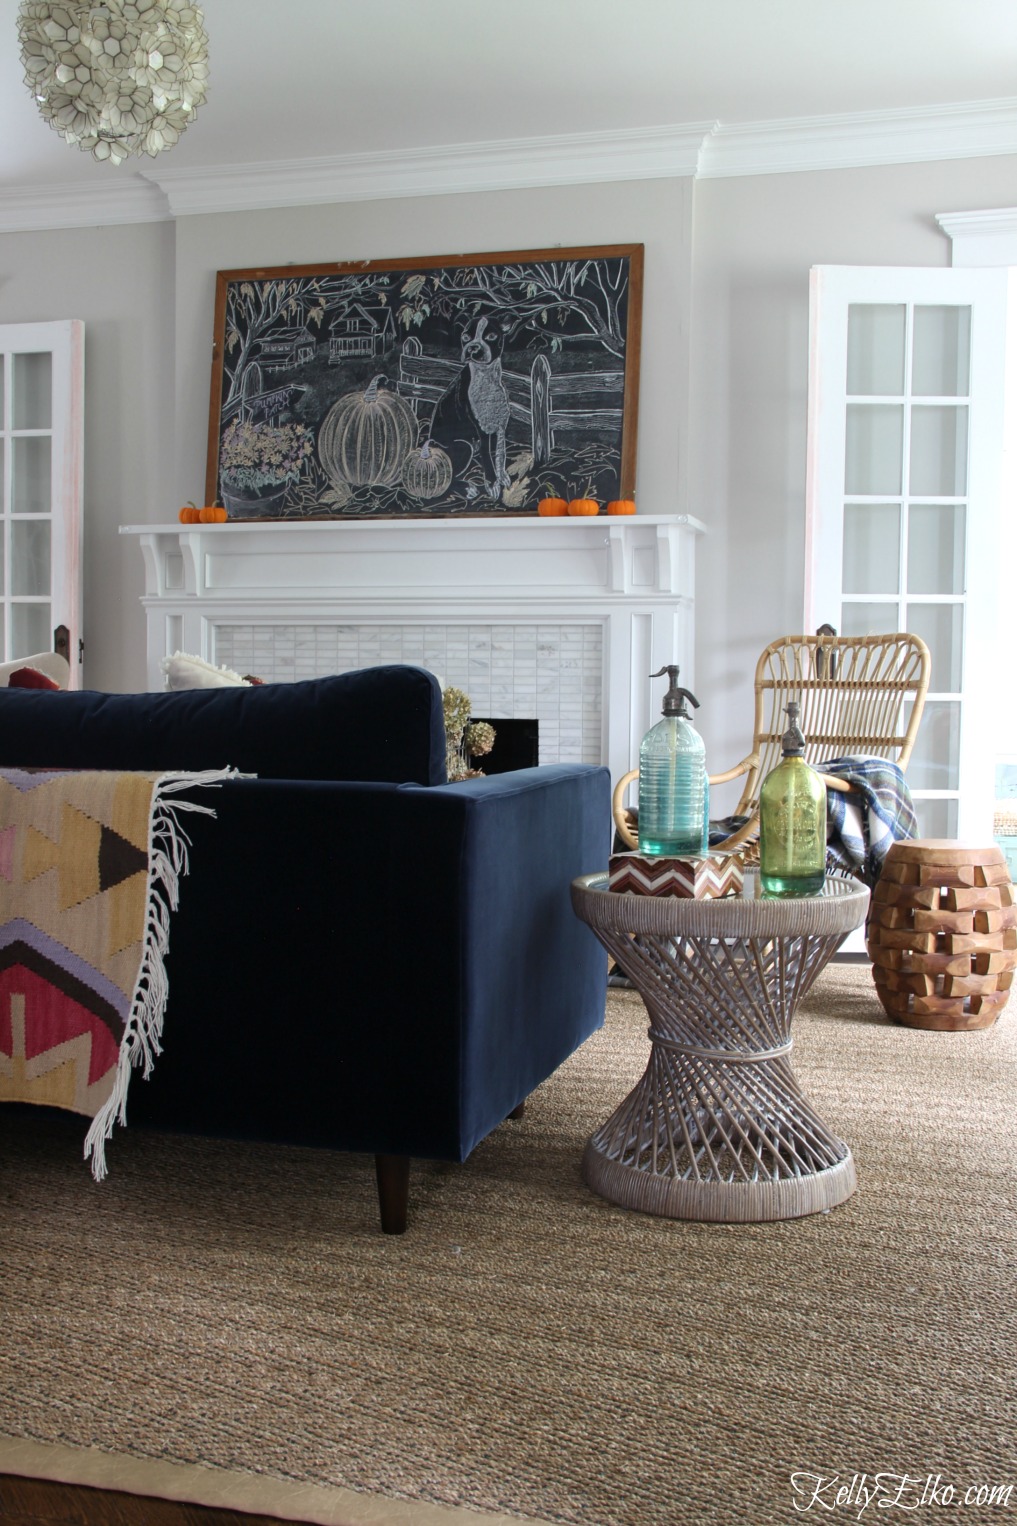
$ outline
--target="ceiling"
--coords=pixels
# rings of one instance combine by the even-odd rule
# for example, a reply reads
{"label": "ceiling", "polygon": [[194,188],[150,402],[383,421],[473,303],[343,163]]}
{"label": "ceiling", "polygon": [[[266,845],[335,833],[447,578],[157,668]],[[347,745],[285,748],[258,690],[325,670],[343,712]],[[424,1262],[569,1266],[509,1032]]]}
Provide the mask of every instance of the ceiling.
{"label": "ceiling", "polygon": [[117,169],[65,144],[41,119],[23,82],[16,28],[17,0],[0,0],[0,201],[5,194],[129,184],[161,171],[198,172],[221,167],[614,132],[690,124],[696,128],[986,102],[1017,106],[1017,4],[1012,0],[623,0],[261,0],[203,0],[210,55],[210,96],[175,149],[154,159],[130,160]]}

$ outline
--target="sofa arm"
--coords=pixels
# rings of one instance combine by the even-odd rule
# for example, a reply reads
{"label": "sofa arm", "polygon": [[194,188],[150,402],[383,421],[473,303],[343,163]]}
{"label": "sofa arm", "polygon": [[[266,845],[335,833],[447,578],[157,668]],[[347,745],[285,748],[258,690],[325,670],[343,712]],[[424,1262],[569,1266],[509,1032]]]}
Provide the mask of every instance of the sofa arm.
{"label": "sofa arm", "polygon": [[171,925],[164,1047],[148,1082],[131,1085],[129,1117],[153,1127],[387,1154],[461,1159],[603,1020],[606,961],[594,937],[571,913],[570,880],[608,863],[610,777],[605,769],[562,765],[443,786],[233,780],[216,790],[216,820],[197,815],[188,821],[192,866]]}
{"label": "sofa arm", "polygon": [[463,1084],[460,1148],[463,1156],[567,1057],[591,1033],[590,1013],[603,1020],[608,964],[601,948],[574,915],[569,887],[584,863],[606,869],[611,849],[610,771],[581,765],[549,765],[426,790],[401,787],[399,794],[418,800],[422,819],[437,830],[433,850],[437,854],[447,829],[441,821],[446,810],[462,811],[461,859],[456,889],[459,898]]}

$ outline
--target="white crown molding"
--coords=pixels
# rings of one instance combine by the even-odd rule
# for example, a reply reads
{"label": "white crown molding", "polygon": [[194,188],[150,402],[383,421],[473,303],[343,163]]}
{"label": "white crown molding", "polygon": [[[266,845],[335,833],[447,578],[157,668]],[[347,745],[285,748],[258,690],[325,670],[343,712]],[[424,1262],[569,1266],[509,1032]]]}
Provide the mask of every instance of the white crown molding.
{"label": "white crown molding", "polygon": [[1017,153],[1017,97],[923,108],[787,119],[743,124],[691,123],[653,128],[442,146],[435,148],[181,170],[160,160],[117,185],[67,185],[0,191],[0,232],[152,221],[188,215],[367,200],[644,179],[711,178],[838,169]]}
{"label": "white crown molding", "polygon": [[719,126],[704,146],[698,177],[711,178],[825,170],[1017,153],[1017,97],[987,101],[945,104],[926,108],[904,108],[860,114],[843,114]]}
{"label": "white crown molding", "polygon": [[690,177],[696,174],[704,135],[713,130],[713,124],[695,123],[679,126],[445,146],[401,152],[368,153],[324,158],[227,166],[189,171],[166,167],[147,171],[148,177],[164,191],[174,216],[373,199],[384,199],[636,179]]}
{"label": "white crown molding", "polygon": [[366,154],[189,171],[159,165],[147,174],[165,192],[173,216],[308,204],[651,178],[706,178],[835,169],[1017,152],[1017,97],[986,102],[742,124],[694,123],[617,133],[603,132],[423,149],[405,153]]}
{"label": "white crown molding", "polygon": [[169,220],[171,215],[166,196],[157,186],[140,177],[120,184],[88,186],[62,184],[39,187],[29,190],[0,188],[0,232],[23,232],[163,221]]}
{"label": "white crown molding", "polygon": [[977,236],[1017,235],[1017,207],[968,212],[936,214],[936,221],[952,240],[970,235]]}
{"label": "white crown molding", "polygon": [[936,221],[950,239],[952,247],[952,264],[956,266],[1017,265],[1017,208],[1001,208],[972,212],[937,214]]}

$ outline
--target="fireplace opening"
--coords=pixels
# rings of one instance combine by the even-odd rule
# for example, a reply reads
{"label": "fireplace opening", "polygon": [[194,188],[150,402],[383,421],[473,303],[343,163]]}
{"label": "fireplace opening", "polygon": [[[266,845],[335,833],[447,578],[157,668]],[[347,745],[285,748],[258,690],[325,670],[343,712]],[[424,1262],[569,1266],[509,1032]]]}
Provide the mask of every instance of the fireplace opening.
{"label": "fireplace opening", "polygon": [[539,760],[538,719],[516,719],[471,717],[472,720],[487,720],[496,732],[496,738],[492,752],[473,760],[473,765],[486,775],[493,775],[538,765]]}

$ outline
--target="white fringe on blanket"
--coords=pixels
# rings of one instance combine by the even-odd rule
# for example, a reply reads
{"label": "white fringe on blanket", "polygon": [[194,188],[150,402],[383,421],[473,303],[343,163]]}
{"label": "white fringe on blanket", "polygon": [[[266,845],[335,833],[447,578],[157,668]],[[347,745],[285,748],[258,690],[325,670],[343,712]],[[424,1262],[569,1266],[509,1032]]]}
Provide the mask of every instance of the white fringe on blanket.
{"label": "white fringe on blanket", "polygon": [[132,1070],[141,1066],[145,1079],[150,1075],[155,1058],[161,1051],[162,1024],[168,995],[168,981],[164,961],[168,949],[170,912],[177,910],[180,877],[188,873],[190,840],[178,819],[178,812],[189,811],[215,816],[215,808],[184,800],[167,801],[166,796],[197,786],[216,785],[240,775],[233,768],[200,772],[168,772],[158,777],[154,784],[150,815],[144,944],[139,974],[125,1029],[120,1042],[117,1070],[112,1093],[93,1119],[85,1139],[84,1158],[91,1161],[93,1178],[98,1182],[106,1177],[105,1145],[117,1123],[125,1126],[127,1092]]}

